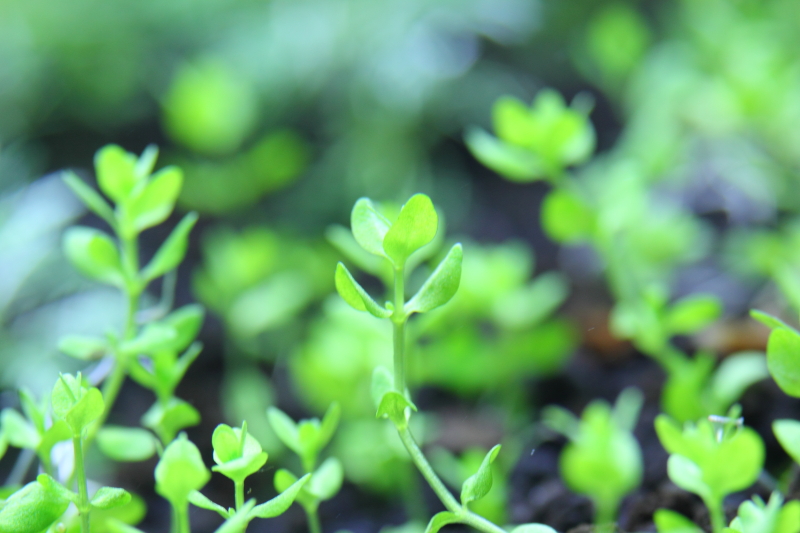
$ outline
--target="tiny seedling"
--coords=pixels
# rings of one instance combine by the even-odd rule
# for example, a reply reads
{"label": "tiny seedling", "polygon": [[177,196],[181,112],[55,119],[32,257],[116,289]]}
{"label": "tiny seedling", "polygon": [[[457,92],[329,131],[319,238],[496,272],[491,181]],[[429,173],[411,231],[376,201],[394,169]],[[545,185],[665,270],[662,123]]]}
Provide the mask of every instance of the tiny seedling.
{"label": "tiny seedling", "polygon": [[598,531],[610,531],[615,521],[617,510],[623,497],[634,489],[641,483],[643,468],[641,449],[632,432],[637,420],[643,399],[642,394],[636,389],[628,388],[621,393],[613,409],[604,401],[594,401],[586,407],[580,420],[565,409],[553,406],[546,408],[542,415],[544,423],[571,439],[561,455],[560,466],[563,479],[571,489],[592,499],[596,510],[595,523]]}

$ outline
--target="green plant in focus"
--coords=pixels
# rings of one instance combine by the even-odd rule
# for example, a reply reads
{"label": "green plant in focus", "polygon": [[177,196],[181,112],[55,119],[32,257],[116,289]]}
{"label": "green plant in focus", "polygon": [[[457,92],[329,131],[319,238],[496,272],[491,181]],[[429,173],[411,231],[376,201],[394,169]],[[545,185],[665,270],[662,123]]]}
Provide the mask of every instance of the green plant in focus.
{"label": "green plant in focus", "polygon": [[562,453],[560,461],[561,474],[569,488],[592,499],[595,507],[595,522],[597,531],[612,531],[618,508],[623,497],[637,487],[641,482],[643,470],[643,461],[640,447],[632,433],[643,401],[642,393],[636,389],[628,388],[621,393],[613,409],[604,401],[594,401],[586,407],[580,420],[563,408],[552,406],[545,409],[542,414],[544,423],[569,438],[570,442]]}

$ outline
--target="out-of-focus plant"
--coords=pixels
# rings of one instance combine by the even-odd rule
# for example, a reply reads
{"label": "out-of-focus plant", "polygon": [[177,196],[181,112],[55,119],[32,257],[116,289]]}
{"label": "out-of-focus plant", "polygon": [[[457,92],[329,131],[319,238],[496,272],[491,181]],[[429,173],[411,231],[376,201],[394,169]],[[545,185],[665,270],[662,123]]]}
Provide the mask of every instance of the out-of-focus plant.
{"label": "out-of-focus plant", "polygon": [[595,522],[597,530],[608,531],[613,529],[619,505],[623,497],[635,489],[641,482],[643,470],[643,461],[640,447],[632,433],[635,426],[643,400],[642,394],[636,389],[627,389],[620,394],[613,409],[604,401],[595,401],[585,408],[580,421],[566,409],[552,406],[546,408],[542,415],[544,423],[568,437],[570,441],[562,453],[560,461],[561,474],[568,487],[591,498],[595,507]]}

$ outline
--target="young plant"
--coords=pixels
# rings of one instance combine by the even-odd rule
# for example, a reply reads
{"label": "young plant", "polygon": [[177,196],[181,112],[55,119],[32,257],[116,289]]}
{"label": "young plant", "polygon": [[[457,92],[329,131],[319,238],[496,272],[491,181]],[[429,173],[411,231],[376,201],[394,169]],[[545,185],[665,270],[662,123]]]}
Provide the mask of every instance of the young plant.
{"label": "young plant", "polygon": [[280,440],[300,458],[304,475],[300,478],[288,470],[282,468],[276,472],[274,482],[276,490],[282,493],[289,492],[294,486],[297,500],[303,508],[307,516],[310,533],[322,533],[318,510],[320,503],[333,497],[340,490],[343,480],[343,469],[340,461],[335,457],[329,457],[317,467],[320,452],[330,441],[333,436],[340,419],[340,407],[335,403],[330,405],[322,420],[314,418],[300,421],[296,423],[282,411],[274,407],[270,408],[267,413],[270,424]]}
{"label": "young plant", "polygon": [[636,389],[628,388],[621,393],[613,409],[604,401],[594,401],[587,406],[580,420],[563,408],[553,406],[546,408],[542,415],[544,423],[569,438],[570,442],[561,454],[560,467],[562,477],[570,489],[591,498],[595,507],[595,522],[597,531],[611,531],[616,520],[617,509],[623,497],[634,489],[641,483],[643,468],[641,449],[632,433],[643,401],[642,394]]}
{"label": "young plant", "polygon": [[723,500],[728,494],[747,488],[757,480],[762,470],[765,452],[764,444],[758,434],[752,429],[741,425],[737,410],[733,408],[727,417],[716,417],[712,420],[700,420],[696,424],[686,423],[683,427],[665,415],[659,415],[655,421],[655,427],[661,443],[670,454],[667,467],[670,479],[681,488],[700,496],[708,509],[713,533],[722,533],[725,527]]}
{"label": "young plant", "polygon": [[497,445],[487,453],[478,470],[462,484],[460,502],[449,492],[424,455],[410,430],[409,421],[416,408],[410,398],[406,381],[406,327],[409,317],[415,313],[424,313],[447,303],[455,294],[459,286],[461,274],[462,248],[460,244],[455,244],[413,297],[406,301],[405,282],[413,261],[413,254],[431,242],[437,234],[438,217],[430,198],[422,194],[415,194],[403,205],[395,221],[391,221],[378,212],[370,200],[363,198],[356,202],[351,215],[351,227],[354,239],[365,251],[388,263],[388,270],[391,274],[390,292],[393,300],[382,305],[375,301],[341,262],[337,267],[335,277],[337,291],[344,300],[356,310],[365,311],[380,319],[387,319],[392,323],[394,373],[383,367],[376,368],[373,378],[372,394],[377,408],[377,417],[391,420],[412,460],[447,509],[430,519],[426,532],[434,533],[447,524],[462,523],[488,533],[502,533],[503,529],[470,510],[470,503],[484,497],[492,486],[491,466],[501,448]]}

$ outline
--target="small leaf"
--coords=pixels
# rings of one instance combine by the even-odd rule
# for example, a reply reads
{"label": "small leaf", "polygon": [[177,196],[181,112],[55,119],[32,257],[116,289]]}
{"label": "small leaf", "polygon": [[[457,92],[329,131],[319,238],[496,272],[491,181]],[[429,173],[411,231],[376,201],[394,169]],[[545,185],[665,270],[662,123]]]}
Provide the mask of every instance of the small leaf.
{"label": "small leaf", "polygon": [[276,471],[274,478],[274,484],[275,488],[278,492],[282,493],[288,490],[292,485],[298,481],[297,477],[289,471],[285,469],[280,469]]}
{"label": "small leaf", "polygon": [[147,146],[139,157],[134,168],[134,173],[138,181],[143,180],[150,176],[153,171],[159,152],[158,146],[151,144]]}
{"label": "small leaf", "polygon": [[446,511],[442,511],[433,516],[429,522],[425,530],[425,533],[436,533],[443,527],[449,524],[460,523],[460,518],[454,513]]}
{"label": "small leaf", "polygon": [[772,331],[770,335],[767,347],[767,364],[770,373],[780,388],[787,394],[794,397],[800,397],[800,336],[796,331],[783,328],[779,328]]}
{"label": "small leaf", "polygon": [[101,392],[96,388],[92,387],[87,390],[80,399],[68,413],[64,419],[74,432],[80,432],[90,424],[96,420],[103,414],[105,407]]}
{"label": "small leaf", "polygon": [[115,244],[107,235],[94,229],[85,227],[72,227],[66,231],[63,242],[64,253],[75,267],[83,274],[90,278],[119,287],[124,286],[125,282],[119,252]]}
{"label": "small leaf", "polygon": [[0,427],[5,438],[8,443],[15,447],[36,450],[41,442],[41,438],[36,428],[17,411],[10,408],[5,408],[0,414]]}
{"label": "small leaf", "polygon": [[115,218],[114,213],[111,207],[98,193],[72,172],[68,171],[64,173],[63,180],[75,195],[79,197],[86,207],[106,221],[110,225],[114,228],[115,222]]}
{"label": "small leaf", "polygon": [[307,491],[322,501],[332,498],[340,490],[343,480],[343,468],[341,463],[336,457],[328,457],[312,475],[306,487]]}
{"label": "small leaf", "polygon": [[800,421],[785,419],[773,421],[773,431],[784,450],[787,452],[796,463],[800,463]]}
{"label": "small leaf", "polygon": [[4,533],[38,533],[44,531],[60,518],[70,504],[70,500],[55,492],[46,489],[40,482],[36,481],[27,484],[8,498],[0,511],[0,530]]}
{"label": "small leaf", "polygon": [[142,277],[148,281],[155,279],[173,270],[183,261],[188,245],[188,237],[198,218],[197,213],[191,212],[184,216],[184,217],[174,229],[167,239],[159,248],[155,255],[142,272]]}
{"label": "small leaf", "polygon": [[303,449],[300,445],[297,424],[287,415],[282,411],[274,407],[270,407],[267,411],[268,420],[278,438],[290,449],[296,453],[301,454]]}
{"label": "small leaf", "polygon": [[403,206],[397,219],[387,231],[383,240],[383,248],[386,253],[393,261],[395,265],[402,265],[411,254],[433,240],[436,234],[438,226],[438,217],[432,202],[429,197],[423,194],[414,194]]}
{"label": "small leaf", "polygon": [[571,191],[564,189],[555,189],[547,195],[542,204],[541,213],[542,226],[547,235],[557,242],[574,243],[589,239],[594,231],[597,216],[581,197]]}
{"label": "small leaf", "polygon": [[252,518],[251,515],[252,510],[255,504],[255,500],[253,499],[247,501],[244,505],[222,524],[214,533],[243,533]]}
{"label": "small leaf", "polygon": [[686,457],[677,454],[673,454],[669,456],[667,467],[669,478],[678,486],[705,499],[711,497],[712,493],[712,489],[703,481],[703,474],[699,466]]}
{"label": "small leaf", "polygon": [[335,276],[335,284],[337,291],[340,295],[350,306],[359,311],[367,311],[374,316],[378,318],[388,318],[392,313],[373,300],[369,295],[353,277],[345,266],[341,262],[337,264]]}
{"label": "small leaf", "polygon": [[184,433],[167,446],[155,470],[156,492],[165,498],[176,507],[184,506],[191,492],[202,488],[210,478],[210,473],[203,463],[200,453],[196,446],[186,438]]}
{"label": "small leaf", "polygon": [[371,201],[366,198],[361,198],[355,204],[351,216],[351,227],[353,235],[360,246],[372,254],[386,257],[383,246],[384,238],[390,227],[389,221],[382,215],[378,213]]}
{"label": "small leaf", "polygon": [[254,507],[250,514],[251,518],[272,518],[283,514],[291,505],[295,500],[298,494],[303,487],[311,478],[311,474],[306,474],[283,491],[279,495],[264,503]]}
{"label": "small leaf", "polygon": [[126,490],[119,488],[101,487],[91,499],[91,506],[98,509],[110,509],[124,505],[130,502],[132,496]]}
{"label": "small leaf", "polygon": [[200,492],[196,490],[189,492],[188,501],[198,507],[208,510],[214,511],[221,515],[224,518],[228,518],[231,516],[228,510],[212,501]]}
{"label": "small leaf", "polygon": [[132,462],[143,461],[153,456],[157,450],[157,442],[155,436],[145,429],[106,425],[97,432],[97,444],[101,451],[109,458],[122,462]]}
{"label": "small leaf", "polygon": [[102,192],[116,203],[122,203],[127,199],[137,182],[135,169],[136,165],[136,157],[119,146],[115,145],[107,145],[96,153],[94,161],[98,184]]}
{"label": "small leaf", "polygon": [[502,446],[498,444],[491,449],[486,455],[477,472],[471,476],[463,483],[461,493],[461,501],[464,506],[473,501],[478,500],[486,496],[491,488],[492,482],[491,464],[495,459]]}
{"label": "small leaf", "polygon": [[127,354],[137,356],[143,354],[152,354],[166,349],[171,343],[177,339],[177,332],[174,327],[163,322],[152,322],[146,325],[141,331],[137,337],[125,342],[119,347],[119,351]]}
{"label": "small leaf", "polygon": [[461,244],[456,244],[450,250],[447,255],[428,278],[416,294],[405,304],[405,312],[410,315],[415,312],[420,313],[429,311],[446,303],[454,296],[458,289],[460,283],[463,252]]}
{"label": "small leaf", "polygon": [[388,418],[400,429],[407,427],[406,407],[417,412],[416,406],[401,394],[395,391],[388,391],[382,397],[378,407],[376,417],[379,418]]}
{"label": "small leaf", "polygon": [[393,378],[389,370],[382,366],[378,366],[373,370],[371,385],[371,396],[376,410],[378,409],[385,394],[393,389]]}
{"label": "small leaf", "polygon": [[330,441],[339,423],[341,415],[341,408],[338,402],[334,401],[329,407],[322,419],[318,436],[318,447],[320,450],[326,446]]}
{"label": "small leaf", "polygon": [[163,443],[167,443],[171,442],[175,435],[182,429],[196,425],[200,422],[200,414],[193,406],[182,400],[173,397],[165,407],[157,401],[142,417],[141,422],[143,426],[153,430],[159,437]]}
{"label": "small leaf", "polygon": [[703,530],[687,517],[677,512],[666,509],[657,509],[654,514],[653,517],[658,533],[703,533]]}
{"label": "small leaf", "polygon": [[523,183],[531,182],[543,178],[546,174],[542,158],[525,148],[504,142],[480,128],[473,127],[468,129],[464,137],[465,142],[475,158],[485,166],[512,181]]}
{"label": "small leaf", "polygon": [[93,360],[101,358],[108,350],[108,342],[104,339],[96,337],[73,335],[69,335],[60,340],[58,347],[59,351],[69,356],[82,360]]}
{"label": "small leaf", "polygon": [[37,476],[37,480],[45,489],[45,490],[54,494],[58,497],[64,499],[77,503],[79,500],[79,495],[76,493],[68,489],[48,474],[40,474]]}
{"label": "small leaf", "polygon": [[790,326],[778,318],[759,310],[753,309],[750,312],[750,316],[754,319],[760,322],[768,327],[772,329],[781,328],[792,330],[795,329]]}
{"label": "small leaf", "polygon": [[524,524],[514,527],[511,531],[511,533],[557,533],[553,528],[549,526],[544,524],[534,523],[527,523],[529,524]]}
{"label": "small leaf", "polygon": [[170,166],[162,169],[152,177],[148,183],[136,194],[132,198],[128,207],[128,216],[130,217],[131,229],[137,234],[143,230],[161,223],[167,218],[172,211],[183,183],[183,172],[178,167]]}
{"label": "small leaf", "polygon": [[722,305],[716,297],[708,295],[698,294],[683,298],[675,302],[668,311],[665,319],[668,330],[674,334],[689,334],[697,332],[717,319],[722,314]]}

